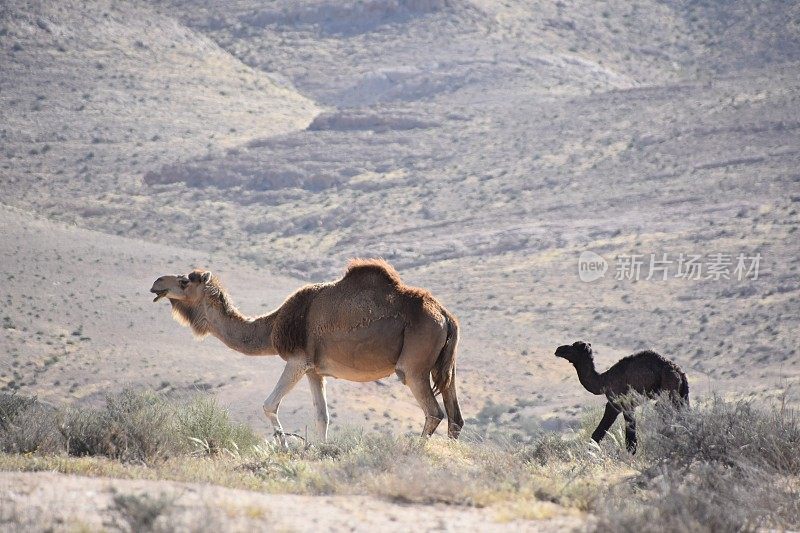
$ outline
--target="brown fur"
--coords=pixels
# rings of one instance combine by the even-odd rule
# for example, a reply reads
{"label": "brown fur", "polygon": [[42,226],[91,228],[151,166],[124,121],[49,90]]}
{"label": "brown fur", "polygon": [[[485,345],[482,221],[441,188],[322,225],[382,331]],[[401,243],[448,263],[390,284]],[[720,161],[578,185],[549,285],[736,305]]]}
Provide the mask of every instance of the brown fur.
{"label": "brown fur", "polygon": [[[174,318],[180,323],[191,328],[195,335],[202,337],[209,333],[209,326],[205,314],[192,305],[180,300],[170,299]],[[210,281],[204,285],[203,290],[206,296],[205,302],[230,316],[240,314],[223,287],[220,281],[216,276],[212,276]],[[203,270],[194,270],[187,276],[189,280],[194,282],[198,281],[203,274]]]}
{"label": "brown fur", "polygon": [[349,261],[344,278],[353,277],[362,274],[376,274],[386,279],[394,286],[399,287],[403,285],[400,275],[389,263],[382,259],[368,259],[354,258]]}
{"label": "brown fur", "polygon": [[443,309],[443,307],[428,290],[408,285],[403,282],[398,272],[389,263],[382,259],[361,259],[358,258],[350,260],[346,273],[342,280],[346,280],[350,278],[355,278],[359,276],[374,276],[388,281],[398,293],[410,299],[409,303],[413,312],[415,306],[420,307],[426,305],[433,309]]}

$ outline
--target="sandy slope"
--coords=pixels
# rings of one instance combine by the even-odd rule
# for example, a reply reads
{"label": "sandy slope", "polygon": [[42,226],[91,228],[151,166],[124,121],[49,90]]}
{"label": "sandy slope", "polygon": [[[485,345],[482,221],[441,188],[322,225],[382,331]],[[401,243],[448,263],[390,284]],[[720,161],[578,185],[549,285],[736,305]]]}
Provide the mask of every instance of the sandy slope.
{"label": "sandy slope", "polygon": [[581,524],[581,518],[573,516],[559,516],[559,508],[553,504],[551,512],[557,517],[544,521],[507,521],[493,508],[478,509],[443,505],[401,504],[365,496],[324,496],[270,495],[199,484],[80,477],[48,473],[25,473],[1,472],[0,477],[0,530],[5,531],[3,523],[9,520],[25,529],[68,531],[79,529],[129,530],[137,523],[114,500],[131,496],[169,502],[154,523],[154,527],[172,531],[251,531],[255,530],[311,532],[323,529],[327,531],[461,531],[465,529],[487,531],[561,531],[575,529]]}
{"label": "sandy slope", "polygon": [[246,66],[210,40],[141,2],[112,2],[103,0],[55,2],[14,0],[0,7],[0,104],[3,118],[0,130],[2,149],[2,178],[19,205],[25,206],[42,200],[39,186],[55,197],[61,195],[59,210],[77,217],[117,218],[120,230],[136,221],[118,213],[117,202],[146,202],[146,198],[131,199],[131,178],[163,164],[203,154],[211,148],[223,150],[257,137],[305,128],[318,111],[314,103],[255,69]]}

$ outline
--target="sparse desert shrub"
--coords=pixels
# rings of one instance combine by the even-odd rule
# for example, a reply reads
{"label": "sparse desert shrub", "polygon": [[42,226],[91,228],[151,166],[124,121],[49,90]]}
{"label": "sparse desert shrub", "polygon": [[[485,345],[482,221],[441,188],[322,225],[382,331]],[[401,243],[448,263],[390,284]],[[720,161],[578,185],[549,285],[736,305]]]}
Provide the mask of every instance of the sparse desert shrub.
{"label": "sparse desert shrub", "polygon": [[743,401],[727,401],[715,396],[689,410],[676,410],[664,402],[644,408],[642,447],[636,462],[640,473],[613,488],[608,497],[598,500],[594,510],[600,519],[600,531],[747,531],[765,528],[796,529],[800,523],[800,484],[797,478],[800,468],[797,451],[800,447],[800,420],[795,412],[782,405],[771,409]]}
{"label": "sparse desert shrub", "polygon": [[0,393],[0,450],[9,453],[56,453],[64,450],[64,443],[57,429],[55,409],[40,402],[34,397],[27,397],[16,394]]}
{"label": "sparse desert shrub", "polygon": [[632,482],[615,488],[599,501],[595,513],[600,517],[598,531],[710,532],[719,531],[754,531],[764,529],[796,529],[800,521],[800,494],[796,482],[770,475],[757,469],[747,468],[732,468],[719,463],[698,462],[685,469],[664,464],[643,476],[636,476]]}
{"label": "sparse desert shrub", "polygon": [[195,453],[210,455],[214,455],[222,451],[237,453],[252,447],[262,441],[248,426],[231,422],[228,411],[222,408],[212,396],[198,396],[189,403],[178,408],[176,412],[177,431],[182,440],[190,446]]}
{"label": "sparse desert shrub", "polygon": [[[675,410],[670,402],[646,403],[640,415],[640,450],[635,457],[627,453],[621,434],[600,446],[588,438],[599,412],[588,412],[584,430],[569,432],[542,432],[523,445],[499,431],[490,438],[475,434],[458,441],[369,433],[354,428],[333,434],[329,442],[306,447],[298,443],[286,450],[271,442],[260,442],[250,429],[231,422],[227,412],[208,395],[178,404],[153,393],[125,391],[109,398],[103,408],[73,408],[40,417],[45,428],[62,428],[71,443],[59,442],[74,455],[99,455],[146,465],[123,465],[106,459],[47,457],[43,445],[4,447],[4,451],[35,451],[30,455],[1,455],[2,468],[45,470],[150,478],[156,476],[185,481],[217,483],[251,490],[313,494],[370,494],[401,502],[479,506],[499,505],[520,514],[532,503],[549,502],[592,514],[600,531],[724,531],[764,529],[797,529],[800,525],[800,483],[797,452],[800,432],[796,413],[780,405],[772,409],[745,402],[731,402],[717,398],[696,402],[692,410]],[[120,497],[116,505],[134,530],[156,529],[168,521],[158,500],[140,500],[136,497]],[[0,442],[8,442],[9,431],[37,404],[33,399],[0,394]],[[34,435],[27,442],[39,443],[45,440]]]}
{"label": "sparse desert shrub", "polygon": [[477,487],[469,477],[468,473],[444,464],[434,465],[423,457],[409,457],[390,471],[375,476],[368,480],[368,491],[393,500],[404,503],[415,503],[428,504],[441,503],[472,506],[476,504],[475,492]]}
{"label": "sparse desert shrub", "polygon": [[176,436],[174,418],[174,409],[162,398],[152,393],[140,392],[127,389],[118,394],[107,397],[105,407],[98,409],[80,407],[68,409],[63,413],[60,428],[67,443],[67,450],[70,455],[100,455],[128,462],[147,462],[179,453],[182,447]]}
{"label": "sparse desert shrub", "polygon": [[532,463],[544,466],[554,461],[571,461],[584,454],[587,447],[586,441],[575,439],[567,439],[563,435],[551,432],[547,432],[532,441],[532,442],[520,447],[516,453],[521,460],[528,463]]}
{"label": "sparse desert shrub", "polygon": [[71,406],[58,410],[43,404],[35,399],[15,394],[0,394],[0,450],[11,453],[66,453],[73,456],[102,456],[126,462],[148,463],[189,452],[213,455],[224,450],[234,453],[248,450],[260,442],[260,438],[248,427],[231,421],[228,413],[210,396],[198,396],[185,403],[170,402],[164,397],[153,392],[125,389],[119,393],[107,396],[104,407]]}
{"label": "sparse desert shrub", "polygon": [[128,524],[131,531],[140,532],[144,532],[153,531],[156,521],[167,509],[173,505],[173,500],[162,494],[157,499],[146,494],[118,494],[114,496],[114,502],[116,506],[123,518]]}
{"label": "sparse desert shrub", "polygon": [[714,396],[693,410],[677,410],[665,407],[666,402],[660,402],[659,406],[645,410],[645,419],[641,425],[645,433],[643,450],[646,457],[685,467],[697,462],[717,463],[729,466],[751,466],[772,471],[795,475],[800,474],[800,418],[796,412],[782,405],[769,409],[744,400],[733,402]]}
{"label": "sparse desert shrub", "polygon": [[21,411],[23,411],[37,402],[36,397],[29,397],[14,393],[0,393],[0,429],[7,430],[13,421]]}

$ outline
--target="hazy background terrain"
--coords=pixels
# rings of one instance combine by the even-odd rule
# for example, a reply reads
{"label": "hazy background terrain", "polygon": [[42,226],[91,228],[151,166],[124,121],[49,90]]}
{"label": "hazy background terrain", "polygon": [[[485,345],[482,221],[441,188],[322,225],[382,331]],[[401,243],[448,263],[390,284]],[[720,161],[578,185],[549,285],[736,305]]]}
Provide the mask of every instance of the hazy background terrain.
{"label": "hazy background terrain", "polygon": [[[550,428],[573,422],[582,405],[603,403],[582,390],[570,366],[552,356],[555,346],[581,338],[592,341],[601,370],[628,352],[649,347],[673,358],[688,372],[693,395],[722,394],[768,398],[789,389],[790,401],[798,401],[800,296],[797,261],[800,188],[800,4],[788,1],[627,1],[329,0],[122,2],[9,0],[0,5],[0,323],[0,386],[54,401],[95,401],[126,383],[176,393],[209,388],[241,419],[268,430],[260,409],[282,368],[279,358],[245,358],[212,339],[197,344],[146,291],[157,276],[203,266],[220,274],[243,313],[265,313],[301,284],[339,277],[348,258],[382,256],[394,264],[407,282],[429,288],[462,320],[458,386],[469,429],[482,432],[500,424],[525,434],[542,424]],[[365,385],[334,381],[328,386],[335,423],[402,432],[420,429],[423,418],[410,393],[393,379]],[[614,258],[620,254],[761,254],[758,280],[615,280]],[[304,382],[283,403],[284,428],[301,431],[312,421],[310,397]],[[605,278],[588,284],[578,279],[577,258],[584,249],[599,253],[610,262]]]}

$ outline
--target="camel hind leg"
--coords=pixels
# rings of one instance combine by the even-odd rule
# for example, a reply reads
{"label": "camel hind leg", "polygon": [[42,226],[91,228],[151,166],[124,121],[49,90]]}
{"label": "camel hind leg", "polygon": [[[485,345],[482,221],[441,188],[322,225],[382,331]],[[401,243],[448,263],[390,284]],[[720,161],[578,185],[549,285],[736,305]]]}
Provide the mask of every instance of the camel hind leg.
{"label": "camel hind leg", "polygon": [[689,406],[689,396],[688,382],[683,374],[676,371],[669,371],[663,373],[660,390],[668,393],[670,400],[677,410]]}
{"label": "camel hind leg", "polygon": [[632,454],[636,454],[637,445],[636,424],[633,409],[623,411],[623,415],[626,423],[625,431],[626,445],[627,450]]}
{"label": "camel hind leg", "polygon": [[407,384],[411,390],[415,398],[425,414],[426,418],[422,434],[423,437],[429,437],[433,434],[443,418],[444,414],[441,409],[433,393],[428,376],[411,378]]}
{"label": "camel hind leg", "polygon": [[443,418],[444,414],[432,390],[430,372],[445,340],[426,335],[412,335],[406,332],[402,350],[395,368],[396,373],[402,382],[408,386],[425,415],[426,419],[422,433],[422,437],[428,437],[432,435]]}

